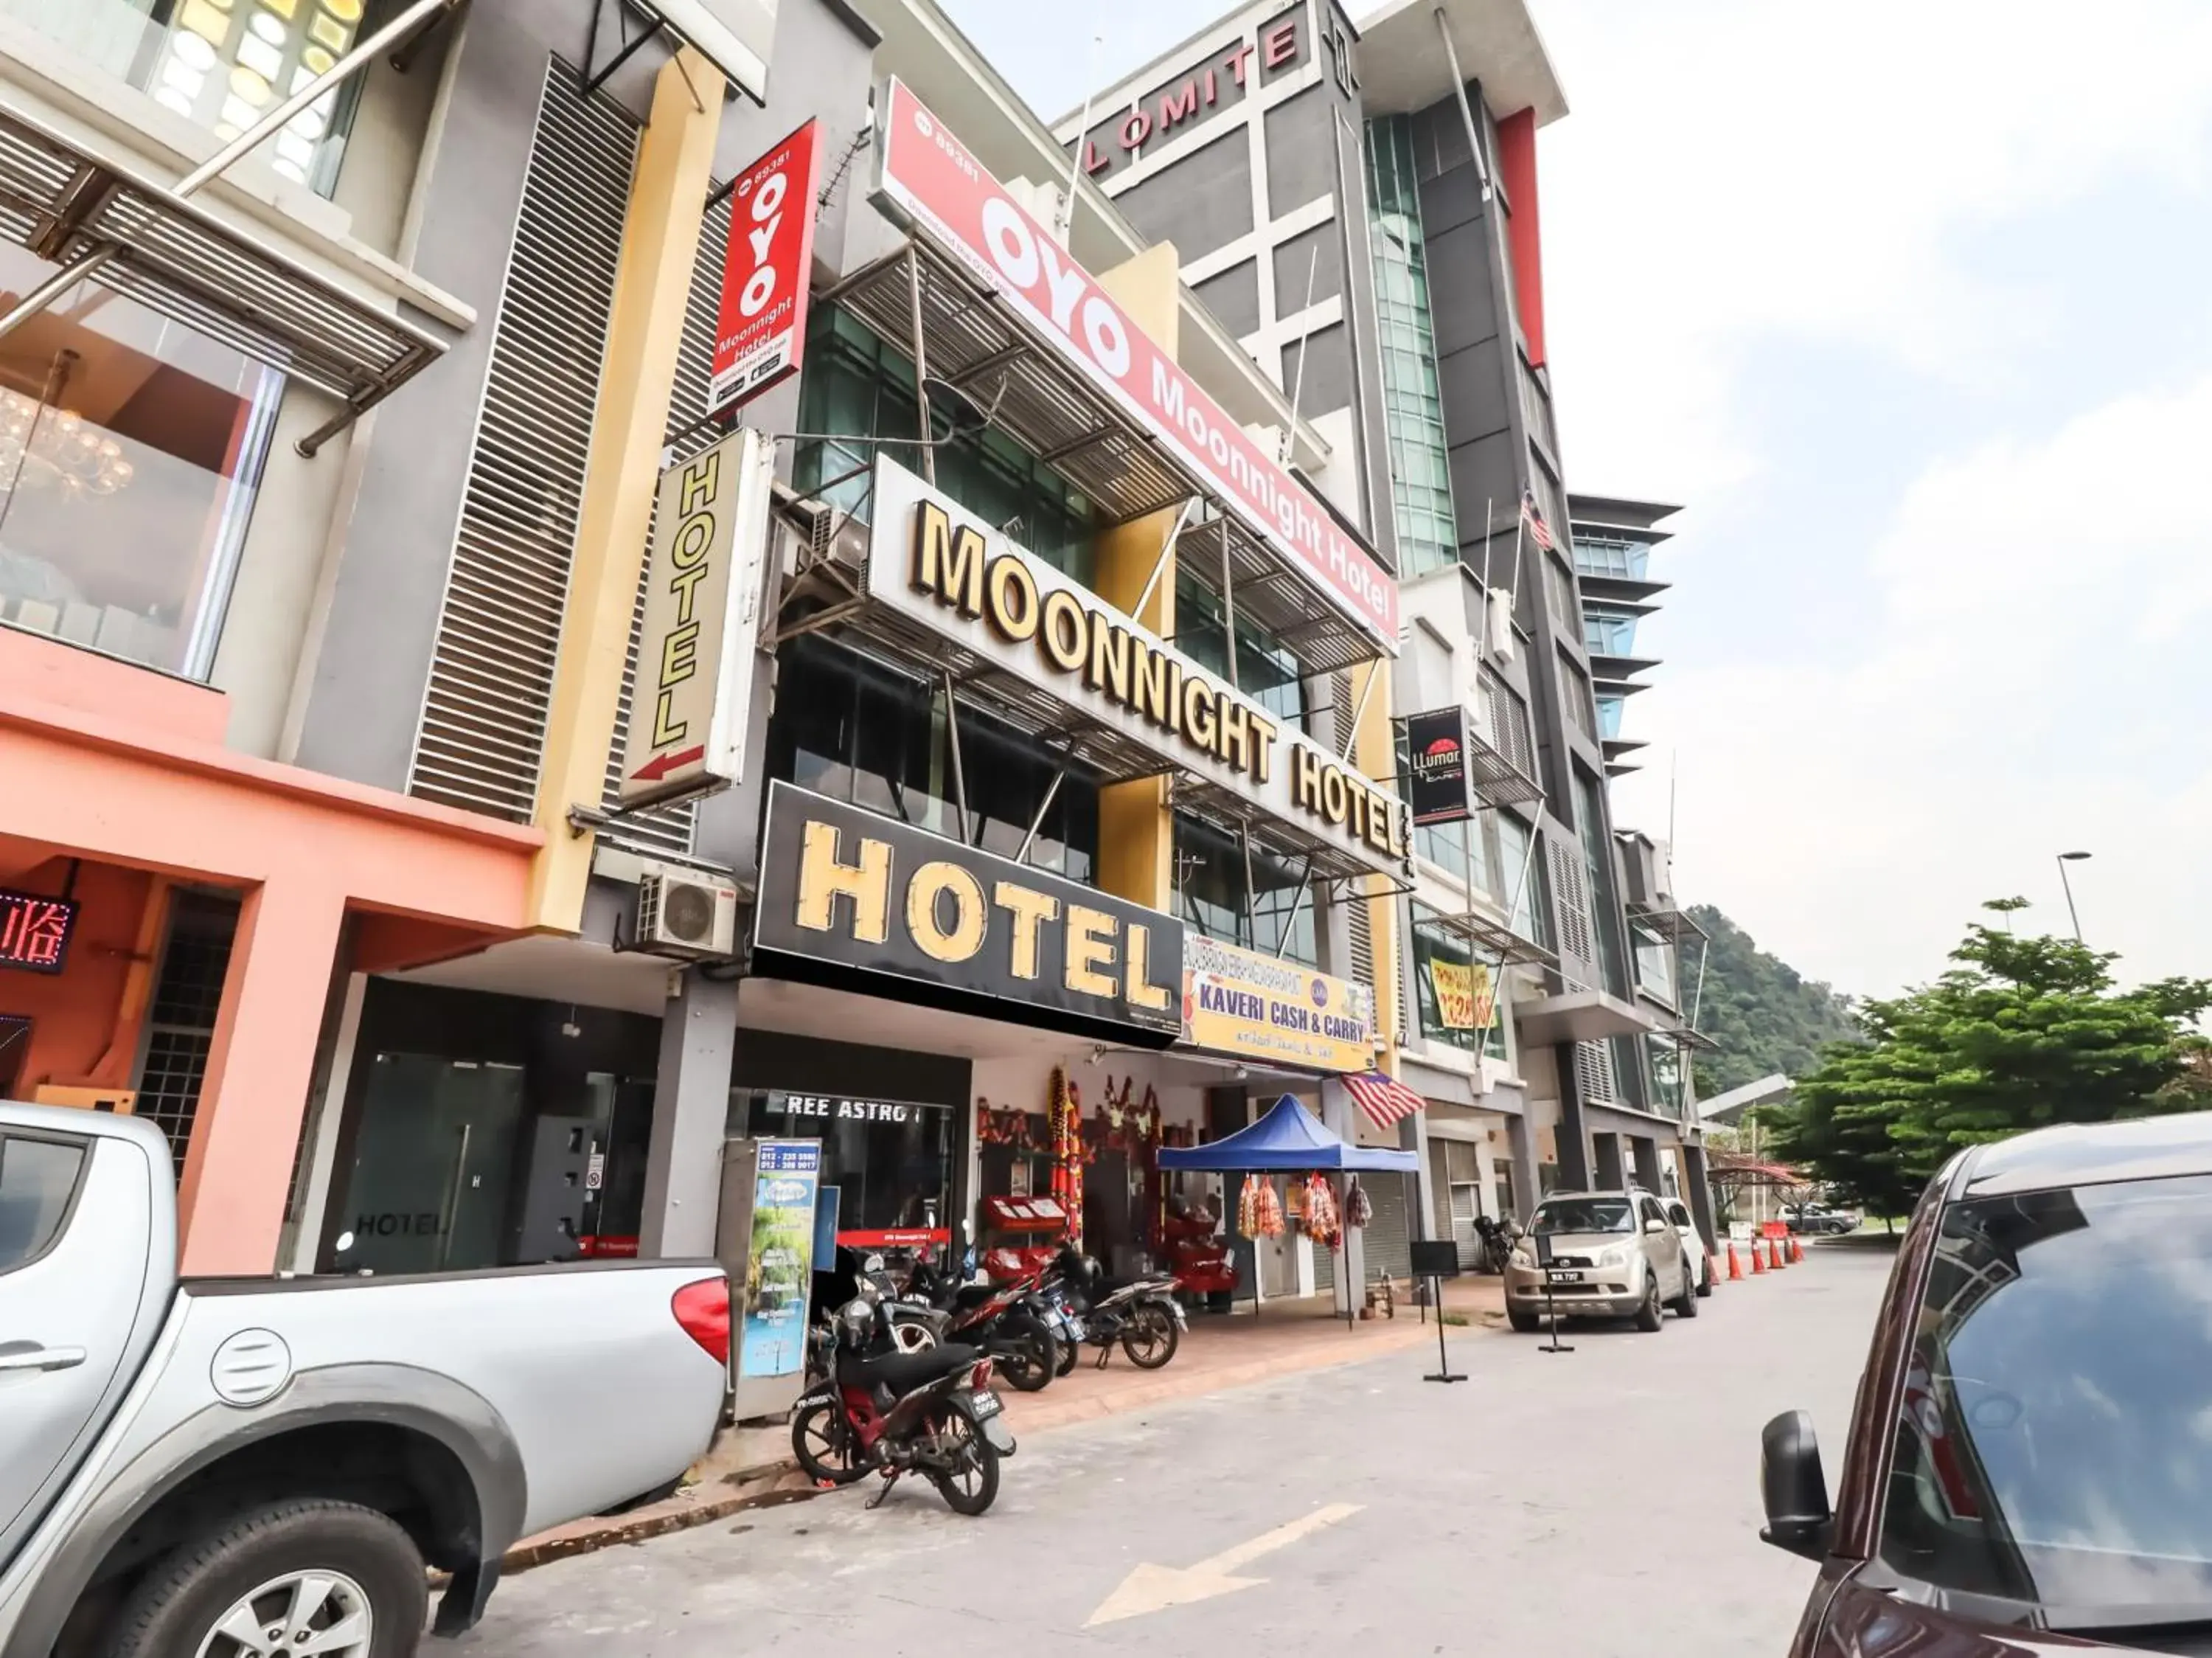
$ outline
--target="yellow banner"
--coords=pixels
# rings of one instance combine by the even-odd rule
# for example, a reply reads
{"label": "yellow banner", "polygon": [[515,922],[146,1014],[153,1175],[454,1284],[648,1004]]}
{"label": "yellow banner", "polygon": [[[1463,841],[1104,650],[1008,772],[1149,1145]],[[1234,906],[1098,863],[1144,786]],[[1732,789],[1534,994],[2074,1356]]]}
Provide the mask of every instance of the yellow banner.
{"label": "yellow banner", "polygon": [[1488,966],[1481,963],[1462,964],[1432,959],[1426,964],[1443,1024],[1449,1028],[1470,1030],[1486,1029],[1491,1022],[1494,1007],[1494,993]]}
{"label": "yellow banner", "polygon": [[1183,1009],[1185,1039],[1195,1047],[1340,1074],[1366,1071],[1374,1065],[1374,1028],[1371,991],[1365,986],[1325,975],[1288,961],[1193,935],[1186,940]]}

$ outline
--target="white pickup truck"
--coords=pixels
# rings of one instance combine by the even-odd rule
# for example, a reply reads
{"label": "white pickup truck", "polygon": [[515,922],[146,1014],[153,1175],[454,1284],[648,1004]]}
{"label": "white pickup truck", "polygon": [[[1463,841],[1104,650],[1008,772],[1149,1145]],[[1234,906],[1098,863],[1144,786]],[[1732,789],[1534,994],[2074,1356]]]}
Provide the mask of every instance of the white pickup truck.
{"label": "white pickup truck", "polygon": [[433,1631],[457,1635],[480,1618],[506,1549],[520,1538],[580,1516],[606,1512],[672,1485],[707,1447],[723,1408],[729,1308],[727,1280],[713,1261],[592,1263],[404,1278],[178,1279],[171,1149],[159,1130],[126,1118],[0,1102],[0,1658],[398,1658],[415,1651],[427,1619],[428,1565],[450,1573]]}

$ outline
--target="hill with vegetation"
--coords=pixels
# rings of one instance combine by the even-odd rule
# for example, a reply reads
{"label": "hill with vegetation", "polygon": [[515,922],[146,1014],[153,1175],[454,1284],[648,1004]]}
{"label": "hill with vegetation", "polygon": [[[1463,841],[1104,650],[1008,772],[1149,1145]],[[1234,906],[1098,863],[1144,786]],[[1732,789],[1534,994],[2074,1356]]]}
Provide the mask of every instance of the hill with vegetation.
{"label": "hill with vegetation", "polygon": [[[1698,1017],[1698,1027],[1721,1045],[1717,1052],[1700,1053],[1697,1061],[1698,1094],[1705,1098],[1778,1072],[1797,1077],[1814,1069],[1824,1045],[1861,1036],[1849,999],[1822,982],[1808,979],[1780,958],[1759,948],[1749,934],[1712,905],[1698,905],[1689,912],[1711,939]],[[1684,996],[1693,997],[1698,986],[1695,939],[1686,941],[1682,964]]]}

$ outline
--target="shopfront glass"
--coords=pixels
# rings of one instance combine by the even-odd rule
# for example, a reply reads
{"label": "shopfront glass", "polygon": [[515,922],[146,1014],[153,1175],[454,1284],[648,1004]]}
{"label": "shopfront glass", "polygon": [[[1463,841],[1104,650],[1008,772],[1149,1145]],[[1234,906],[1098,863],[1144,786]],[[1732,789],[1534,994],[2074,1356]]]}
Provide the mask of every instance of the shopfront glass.
{"label": "shopfront glass", "polygon": [[463,1061],[402,1052],[376,1053],[362,1094],[363,1125],[343,1200],[341,1227],[352,1243],[337,1253],[343,1271],[391,1275],[478,1268],[500,1261],[518,1138],[525,1113],[525,1074],[521,1066]]}
{"label": "shopfront glass", "polygon": [[[234,350],[88,281],[0,342],[0,622],[179,674],[204,678],[211,669],[233,571],[246,534],[283,378]],[[12,304],[53,269],[20,247],[0,247],[0,308]]]}
{"label": "shopfront glass", "polygon": [[839,1234],[951,1228],[954,1108],[943,1104],[733,1088],[726,1128],[730,1137],[819,1139],[823,1144],[822,1187],[837,1190]]}

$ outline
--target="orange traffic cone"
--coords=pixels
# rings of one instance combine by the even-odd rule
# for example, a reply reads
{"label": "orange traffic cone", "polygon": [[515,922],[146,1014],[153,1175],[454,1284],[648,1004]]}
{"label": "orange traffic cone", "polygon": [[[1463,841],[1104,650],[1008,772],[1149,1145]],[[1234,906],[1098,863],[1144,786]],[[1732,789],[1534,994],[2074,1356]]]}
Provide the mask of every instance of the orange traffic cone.
{"label": "orange traffic cone", "polygon": [[1770,1270],[1777,1271],[1782,1271],[1785,1264],[1784,1257],[1779,1247],[1778,1240],[1770,1238],[1767,1241]]}
{"label": "orange traffic cone", "polygon": [[1789,1241],[1790,1254],[1792,1264],[1801,1264],[1804,1259],[1802,1243],[1797,1238],[1792,1237]]}
{"label": "orange traffic cone", "polygon": [[1764,1275],[1767,1271],[1759,1240],[1755,1238],[1750,1241],[1749,1251],[1752,1271],[1754,1276]]}
{"label": "orange traffic cone", "polygon": [[1733,1282],[1740,1282],[1745,1277],[1734,1241],[1731,1238],[1727,1246],[1728,1280]]}

